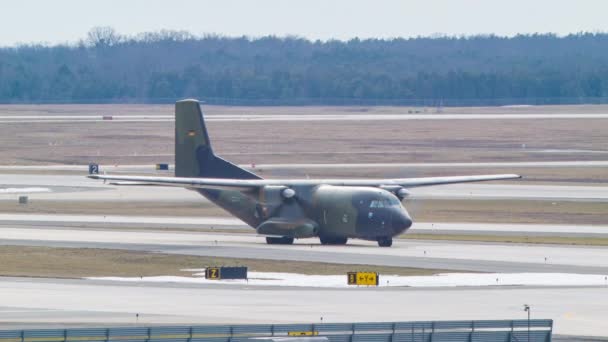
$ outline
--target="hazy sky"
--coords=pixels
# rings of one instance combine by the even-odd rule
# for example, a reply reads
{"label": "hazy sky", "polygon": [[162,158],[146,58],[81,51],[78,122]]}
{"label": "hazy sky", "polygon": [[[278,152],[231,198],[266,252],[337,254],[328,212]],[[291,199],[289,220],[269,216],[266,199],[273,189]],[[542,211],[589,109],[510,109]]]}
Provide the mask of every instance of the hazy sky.
{"label": "hazy sky", "polygon": [[89,29],[95,26],[111,26],[121,33],[132,34],[163,29],[187,30],[195,34],[214,33],[230,36],[297,35],[312,39],[347,39],[355,37],[367,38],[372,37],[385,38],[440,34],[451,35],[489,33],[511,36],[518,33],[553,32],[561,35],[581,31],[608,31],[608,0],[321,0],[166,0],[0,0],[0,46],[13,45],[19,42],[72,42],[84,37]]}

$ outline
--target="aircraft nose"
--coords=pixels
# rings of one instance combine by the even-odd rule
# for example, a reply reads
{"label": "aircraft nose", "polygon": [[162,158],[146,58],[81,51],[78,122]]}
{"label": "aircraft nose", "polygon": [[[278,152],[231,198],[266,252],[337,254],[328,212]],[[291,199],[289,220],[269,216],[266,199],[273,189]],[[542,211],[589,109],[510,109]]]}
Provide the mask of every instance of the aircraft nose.
{"label": "aircraft nose", "polygon": [[411,218],[405,210],[401,210],[393,216],[393,227],[396,232],[402,232],[411,227],[412,223],[412,219]]}

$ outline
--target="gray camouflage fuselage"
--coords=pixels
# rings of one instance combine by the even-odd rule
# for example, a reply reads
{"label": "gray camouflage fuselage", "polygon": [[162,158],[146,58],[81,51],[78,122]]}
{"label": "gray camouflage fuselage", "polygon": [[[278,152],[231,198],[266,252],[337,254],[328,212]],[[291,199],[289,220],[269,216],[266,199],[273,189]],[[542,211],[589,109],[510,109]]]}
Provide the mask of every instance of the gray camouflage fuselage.
{"label": "gray camouflage fuselage", "polygon": [[[254,189],[239,190],[225,189],[193,189],[257,230],[258,234],[294,238],[302,238],[320,236],[326,241],[335,241],[346,238],[356,238],[374,240],[392,237],[401,233],[411,226],[412,222],[407,212],[394,193],[379,188],[367,187],[347,187],[327,185],[311,185],[294,183],[287,186],[266,186]],[[198,103],[185,101],[176,103],[175,141],[176,177],[236,178],[241,179],[261,179],[256,175],[220,158],[213,153],[203,116]],[[284,191],[289,188],[296,194],[290,198],[284,197]]]}
{"label": "gray camouflage fuselage", "polygon": [[252,193],[227,190],[215,190],[197,189],[203,196],[253,227],[261,234],[301,238],[317,236],[333,238],[356,238],[376,241],[383,237],[392,237],[402,233],[411,226],[412,222],[407,212],[395,195],[383,189],[362,187],[345,187],[326,185],[311,186],[307,185],[301,186],[293,185],[297,198],[287,199],[282,198],[280,188],[266,187]]}

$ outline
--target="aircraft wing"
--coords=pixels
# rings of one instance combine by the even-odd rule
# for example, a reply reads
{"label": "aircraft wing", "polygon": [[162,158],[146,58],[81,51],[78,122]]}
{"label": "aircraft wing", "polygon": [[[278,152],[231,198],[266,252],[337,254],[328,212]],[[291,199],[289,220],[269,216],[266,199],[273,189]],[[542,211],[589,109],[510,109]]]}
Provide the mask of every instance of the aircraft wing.
{"label": "aircraft wing", "polygon": [[483,175],[461,176],[433,177],[411,178],[393,180],[395,184],[399,185],[405,188],[440,185],[462,183],[486,181],[500,180],[517,179],[523,178],[519,175],[515,174],[495,174],[493,175]]}
{"label": "aircraft wing", "polygon": [[399,186],[406,188],[461,183],[486,181],[516,179],[521,178],[521,175],[511,174],[479,175],[469,176],[434,177],[411,178],[395,179],[245,179],[196,178],[176,177],[170,177],[103,175],[94,174],[88,176],[88,178],[106,180],[116,182],[117,185],[125,184],[138,185],[157,185],[190,188],[234,190],[249,190],[269,185],[283,186],[314,185],[359,186],[379,187],[384,186]]}

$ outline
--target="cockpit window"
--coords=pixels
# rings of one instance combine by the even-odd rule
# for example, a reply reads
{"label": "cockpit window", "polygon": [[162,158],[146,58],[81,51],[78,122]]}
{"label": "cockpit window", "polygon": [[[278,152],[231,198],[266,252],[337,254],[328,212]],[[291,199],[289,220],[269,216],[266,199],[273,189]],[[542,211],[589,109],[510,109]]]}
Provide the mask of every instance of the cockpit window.
{"label": "cockpit window", "polygon": [[370,208],[382,208],[389,207],[392,205],[397,204],[387,199],[382,199],[380,200],[372,200],[370,203]]}

